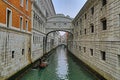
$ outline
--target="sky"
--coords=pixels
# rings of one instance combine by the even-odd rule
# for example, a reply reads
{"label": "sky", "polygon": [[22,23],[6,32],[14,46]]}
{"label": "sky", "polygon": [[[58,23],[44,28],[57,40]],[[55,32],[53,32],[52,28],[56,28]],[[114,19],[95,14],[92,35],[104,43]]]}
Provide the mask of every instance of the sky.
{"label": "sky", "polygon": [[[75,17],[83,6],[87,0],[52,0],[53,2],[54,7],[57,14],[64,14],[65,16],[68,15],[73,18]],[[65,34],[65,32],[61,31],[59,31],[61,36]]]}
{"label": "sky", "polygon": [[53,2],[53,3],[56,13],[60,13],[61,15],[61,13],[65,15],[65,16],[68,15],[73,18],[75,17],[83,6],[87,0],[52,0]]}
{"label": "sky", "polygon": [[62,37],[66,32],[60,31],[59,32]]}

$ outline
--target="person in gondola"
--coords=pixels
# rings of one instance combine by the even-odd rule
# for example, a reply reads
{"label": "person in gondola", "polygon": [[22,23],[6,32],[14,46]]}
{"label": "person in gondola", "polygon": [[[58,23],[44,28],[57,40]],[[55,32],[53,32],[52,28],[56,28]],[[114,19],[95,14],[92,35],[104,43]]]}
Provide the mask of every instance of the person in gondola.
{"label": "person in gondola", "polygon": [[40,68],[44,68],[47,67],[48,63],[47,61],[43,60],[42,59],[40,66]]}

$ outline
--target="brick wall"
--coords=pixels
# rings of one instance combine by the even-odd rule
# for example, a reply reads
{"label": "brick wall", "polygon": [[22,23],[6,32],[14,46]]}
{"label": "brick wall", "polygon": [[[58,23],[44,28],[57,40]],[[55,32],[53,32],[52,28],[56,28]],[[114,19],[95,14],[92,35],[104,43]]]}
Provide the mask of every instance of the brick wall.
{"label": "brick wall", "polygon": [[25,1],[27,0],[24,1],[24,5],[22,8],[20,5],[20,0],[12,0],[14,1],[8,0],[0,0],[0,11],[1,9],[0,14],[1,20],[0,18],[0,23],[6,24],[6,10],[7,8],[11,10],[12,12],[12,27],[19,28],[20,26],[20,16],[24,17],[23,18],[23,28],[25,31],[25,20],[28,20],[28,24],[29,28],[28,26],[28,31],[31,31],[31,2],[32,1],[28,0],[29,2],[28,3],[29,7],[27,11],[25,7]]}

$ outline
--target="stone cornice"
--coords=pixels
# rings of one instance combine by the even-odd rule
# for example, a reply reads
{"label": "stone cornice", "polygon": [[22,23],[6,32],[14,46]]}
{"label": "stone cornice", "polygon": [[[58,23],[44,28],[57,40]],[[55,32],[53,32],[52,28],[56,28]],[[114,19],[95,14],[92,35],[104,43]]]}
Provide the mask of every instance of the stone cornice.
{"label": "stone cornice", "polygon": [[11,28],[6,27],[5,25],[0,23],[0,30],[3,29],[7,31],[13,31],[22,33],[30,35],[32,35],[31,32],[27,32],[16,29],[13,27],[9,27]]}
{"label": "stone cornice", "polygon": [[56,16],[54,16],[48,17],[47,20],[54,18],[65,18],[71,20],[73,19],[65,16],[54,15]]}
{"label": "stone cornice", "polygon": [[[32,2],[34,3],[32,3],[34,7],[36,7],[39,11],[40,14],[46,19],[45,15],[43,13],[40,9],[38,5],[37,5],[35,1]],[[32,11],[34,11],[33,8]]]}

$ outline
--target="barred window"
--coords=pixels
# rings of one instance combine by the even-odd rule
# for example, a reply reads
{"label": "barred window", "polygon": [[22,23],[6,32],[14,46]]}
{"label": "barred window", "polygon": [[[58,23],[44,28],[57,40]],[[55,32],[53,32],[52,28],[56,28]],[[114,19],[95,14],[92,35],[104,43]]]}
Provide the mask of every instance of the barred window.
{"label": "barred window", "polygon": [[23,48],[22,50],[22,55],[24,55],[24,51],[25,52]]}
{"label": "barred window", "polygon": [[81,51],[81,46],[79,46],[79,50]]}
{"label": "barred window", "polygon": [[86,47],[83,47],[84,51],[85,54],[86,51]]}
{"label": "barred window", "polygon": [[104,17],[103,19],[101,19],[102,24],[102,28],[103,30],[107,30],[107,21]]}
{"label": "barred window", "polygon": [[14,55],[15,51],[12,51],[12,58],[14,58]]}
{"label": "barred window", "polygon": [[84,29],[85,33],[86,35],[86,29]]}
{"label": "barred window", "polygon": [[95,25],[91,24],[91,33],[94,33],[94,26]]}
{"label": "barred window", "polygon": [[120,55],[118,55],[118,65],[120,68]]}
{"label": "barred window", "polygon": [[91,13],[93,16],[94,12],[94,7],[92,7],[91,9]]}
{"label": "barred window", "polygon": [[102,0],[102,4],[103,6],[107,4],[107,0]]}
{"label": "barred window", "polygon": [[119,15],[119,28],[120,26],[120,13]]}
{"label": "barred window", "polygon": [[92,57],[93,55],[93,49],[90,49],[91,55]]}
{"label": "barred window", "polygon": [[106,59],[106,52],[105,51],[101,51],[101,59],[105,61]]}
{"label": "barred window", "polygon": [[87,18],[87,14],[85,12],[85,20]]}

